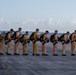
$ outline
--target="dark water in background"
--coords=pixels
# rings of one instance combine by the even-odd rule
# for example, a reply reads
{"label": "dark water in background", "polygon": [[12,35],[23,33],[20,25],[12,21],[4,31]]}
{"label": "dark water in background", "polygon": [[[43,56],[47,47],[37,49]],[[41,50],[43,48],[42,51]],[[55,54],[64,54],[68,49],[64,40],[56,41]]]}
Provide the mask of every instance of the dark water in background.
{"label": "dark water in background", "polygon": [[[58,36],[60,36],[64,33],[58,33]],[[29,37],[32,33],[34,32],[29,32]],[[39,34],[43,34],[45,32],[39,32]],[[50,33],[48,34],[49,36],[53,34],[55,33]],[[21,34],[24,34],[26,32],[21,32]]]}
{"label": "dark water in background", "polygon": [[[29,36],[34,32],[30,31],[29,31]],[[64,33],[58,33],[58,36],[60,36]],[[23,34],[27,31],[22,31],[21,34]],[[43,34],[45,32],[39,32],[39,34]],[[55,33],[50,33],[48,34],[49,36],[53,34]],[[2,32],[4,31],[0,31],[0,35]],[[4,32],[7,33],[7,31]]]}
{"label": "dark water in background", "polygon": [[[59,38],[63,33],[58,33]],[[55,33],[50,33],[48,35],[50,36]],[[34,32],[29,32],[29,37],[32,33]],[[39,32],[39,34],[43,34],[45,32]],[[21,34],[24,34],[26,32],[21,32]]]}
{"label": "dark water in background", "polygon": [[[29,37],[33,32],[32,31],[28,31],[29,33]],[[63,33],[58,33],[59,38],[62,34],[65,34]],[[54,32],[48,34],[50,37],[51,35],[55,33],[52,33]],[[26,31],[22,31],[21,34],[24,34]],[[42,34],[46,32],[44,32],[39,32],[39,34]],[[70,32],[69,36],[71,34]]]}

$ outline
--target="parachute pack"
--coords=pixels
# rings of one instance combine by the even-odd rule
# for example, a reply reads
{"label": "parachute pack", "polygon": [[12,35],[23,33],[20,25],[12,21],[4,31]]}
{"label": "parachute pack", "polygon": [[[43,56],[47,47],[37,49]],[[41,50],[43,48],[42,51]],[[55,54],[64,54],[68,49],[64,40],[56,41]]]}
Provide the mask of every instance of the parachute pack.
{"label": "parachute pack", "polygon": [[3,37],[1,33],[0,36],[0,42],[2,42]]}
{"label": "parachute pack", "polygon": [[11,41],[8,37],[10,33],[11,32],[7,32],[4,38],[5,42],[5,44],[6,46],[8,42],[9,43]]}
{"label": "parachute pack", "polygon": [[30,43],[30,40],[28,38],[27,42],[23,40],[25,34],[20,37],[20,42],[26,44],[26,43]]}
{"label": "parachute pack", "polygon": [[40,42],[44,41],[43,40],[43,38],[45,34],[41,34],[40,38]]}
{"label": "parachute pack", "polygon": [[34,39],[34,33],[36,32],[33,32],[30,36],[30,40],[33,41]]}
{"label": "parachute pack", "polygon": [[63,40],[63,38],[65,34],[62,34],[59,39],[60,42],[64,41]]}
{"label": "parachute pack", "polygon": [[13,41],[16,37],[16,32],[15,31],[13,35],[12,36]]}
{"label": "parachute pack", "polygon": [[20,38],[20,42],[22,43],[23,42],[23,38],[24,36],[23,34]]}
{"label": "parachute pack", "polygon": [[11,32],[7,32],[4,39],[7,40],[8,40],[8,34]]}
{"label": "parachute pack", "polygon": [[54,42],[54,38],[55,34],[54,34],[50,36],[50,42],[54,43],[52,42]]}
{"label": "parachute pack", "polygon": [[2,39],[2,35],[0,33],[0,39]]}
{"label": "parachute pack", "polygon": [[72,38],[73,32],[69,37],[70,40],[72,40]]}

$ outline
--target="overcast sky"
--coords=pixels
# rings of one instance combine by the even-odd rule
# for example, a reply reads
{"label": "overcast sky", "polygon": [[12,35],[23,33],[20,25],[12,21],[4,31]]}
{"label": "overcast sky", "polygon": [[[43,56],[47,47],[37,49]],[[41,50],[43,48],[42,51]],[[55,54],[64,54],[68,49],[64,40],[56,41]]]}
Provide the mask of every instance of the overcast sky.
{"label": "overcast sky", "polygon": [[48,31],[52,32],[56,29],[58,29],[60,33],[61,32],[66,32],[68,29],[71,33],[72,32],[76,29],[76,0],[0,0],[0,30],[10,30],[8,29],[12,28],[16,30],[18,27],[22,27],[22,29],[26,31],[26,30],[33,31],[37,28],[41,29],[39,30],[41,31],[50,30]]}

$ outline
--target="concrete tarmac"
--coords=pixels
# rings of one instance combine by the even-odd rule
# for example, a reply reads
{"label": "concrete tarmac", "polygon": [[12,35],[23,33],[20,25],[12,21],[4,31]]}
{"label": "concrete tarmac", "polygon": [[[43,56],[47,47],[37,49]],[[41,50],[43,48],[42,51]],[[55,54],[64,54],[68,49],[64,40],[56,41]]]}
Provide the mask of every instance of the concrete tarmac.
{"label": "concrete tarmac", "polygon": [[[66,51],[67,55],[68,56],[61,56],[61,52],[62,54],[61,50],[58,50],[57,54],[58,52],[59,56],[52,56],[52,44],[51,47],[47,47],[47,54],[48,52],[49,56],[41,56],[43,55],[37,56],[32,56],[32,45],[30,42],[28,49],[28,51],[29,55],[27,56],[23,56],[22,53],[22,47],[20,44],[19,49],[19,54],[21,55],[13,55],[13,49],[14,45],[12,42],[11,51],[12,55],[10,56],[5,54],[6,50],[6,46],[4,45],[3,51],[4,55],[0,55],[0,75],[76,75],[76,56],[71,56],[69,51]],[[41,44],[39,44],[39,52],[41,55]]]}

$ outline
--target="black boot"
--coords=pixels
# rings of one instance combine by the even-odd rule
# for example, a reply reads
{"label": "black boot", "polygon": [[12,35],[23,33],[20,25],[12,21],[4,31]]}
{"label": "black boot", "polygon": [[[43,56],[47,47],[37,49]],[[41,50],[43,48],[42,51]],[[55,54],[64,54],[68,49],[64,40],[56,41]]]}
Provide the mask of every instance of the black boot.
{"label": "black boot", "polygon": [[33,53],[32,55],[34,56],[36,54]]}
{"label": "black boot", "polygon": [[6,52],[7,55],[13,55],[11,54]]}
{"label": "black boot", "polygon": [[48,54],[42,54],[42,56],[48,56]]}
{"label": "black boot", "polygon": [[53,56],[58,56],[58,54],[53,54]]}
{"label": "black boot", "polygon": [[36,56],[40,56],[40,54],[36,54]]}
{"label": "black boot", "polygon": [[71,54],[71,56],[75,56],[75,54]]}
{"label": "black boot", "polygon": [[0,55],[5,55],[2,53],[0,53]]}
{"label": "black boot", "polygon": [[29,55],[27,52],[26,54],[22,54],[25,55]]}
{"label": "black boot", "polygon": [[68,56],[66,54],[62,54],[62,56]]}
{"label": "black boot", "polygon": [[21,54],[15,53],[13,54],[15,55],[19,55]]}
{"label": "black boot", "polygon": [[7,53],[7,55],[11,55],[13,54]]}

